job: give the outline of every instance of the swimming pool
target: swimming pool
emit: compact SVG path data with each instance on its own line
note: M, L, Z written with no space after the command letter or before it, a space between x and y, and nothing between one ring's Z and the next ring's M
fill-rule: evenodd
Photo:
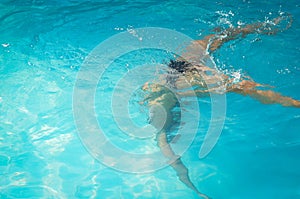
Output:
M219 69L231 74L235 72L245 75L249 75L258 82L275 86L274 90L300 100L300 61L300 40L299 1L245 1L233 2L221 1L213 2L206 0L196 1L129 1L125 3L121 1L50 1L13 1L5 0L0 3L1 17L0 52L0 74L1 78L0 91L0 198L197 198L196 194L179 181L174 171L169 167L145 174L133 174L116 171L103 165L88 152L80 141L73 116L73 92L76 76L89 53L100 43L114 35L123 32L131 32L138 28L159 27L177 31L195 39L199 39L208 34L216 27L229 27L274 18L281 12L292 14L294 20L291 28L274 36L254 35L227 43L214 53L213 59ZM264 105L250 98L234 94L227 94L226 117L222 133L214 149L203 159L199 159L198 155L210 118L210 103L208 98L199 99L201 118L195 139L181 159L189 169L191 179L198 189L214 198L300 198L300 135L300 110L276 105ZM114 63L128 63L125 68L109 71L107 74L117 78L120 71L124 73L144 61L150 64L166 61L165 54L154 51L149 52L145 51L140 54L130 54L123 60L118 60ZM113 87L109 79L104 79L106 90L98 89L96 95L98 100L95 105L98 114L107 109L107 98L101 98L103 93L110 93ZM136 124L147 118L146 111L141 109L136 103L131 103ZM140 150L126 136L117 144L129 150ZM105 128L109 130L115 129L110 117L103 117ZM155 143L144 150L156 150Z

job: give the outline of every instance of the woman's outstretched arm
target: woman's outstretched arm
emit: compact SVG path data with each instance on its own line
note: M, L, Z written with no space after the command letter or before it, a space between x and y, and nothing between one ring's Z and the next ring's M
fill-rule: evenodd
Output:
M251 24L241 27L233 28L229 28L222 32L216 34L212 34L205 37L201 40L197 40L196 42L206 49L208 48L209 51L212 52L216 50L222 46L225 43L229 41L244 37L249 34L253 34L254 33L271 35L275 34L280 31L283 31L287 29L292 26L291 25L293 20L291 15L283 15L285 16L280 16L270 21L264 22L259 22ZM284 24L281 26L285 26L280 28L280 24Z
M284 96L277 92L275 92L271 90L260 90L255 87L259 86L261 85L254 82L245 80L241 82L233 86L230 92L233 92L249 96L259 101L264 104L280 104L283 106L290 106L300 108L300 101L292 98L290 97Z
M249 96L259 101L264 104L279 104L283 106L289 106L293 107L300 108L300 101L283 95L277 92L270 90L261 90L256 88L261 87L271 87L268 85L264 85L257 83L253 81L245 80L242 81L226 87L226 92L232 92L240 94L245 96ZM197 95L199 97L205 97L209 96L209 93L220 94L219 89L217 88L212 88L208 89L209 88L202 90L190 90L182 92L178 92L178 95L182 97L188 97Z

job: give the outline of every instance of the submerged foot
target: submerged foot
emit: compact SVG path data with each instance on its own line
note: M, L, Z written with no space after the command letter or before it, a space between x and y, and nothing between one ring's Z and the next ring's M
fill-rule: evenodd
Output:
M200 193L198 193L198 197L199 196L204 199L213 199L208 196L204 194Z

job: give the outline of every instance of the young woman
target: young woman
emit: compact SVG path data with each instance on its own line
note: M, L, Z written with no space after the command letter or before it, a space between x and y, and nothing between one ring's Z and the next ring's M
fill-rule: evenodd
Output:
M269 22L249 24L243 27L234 28L230 28L217 34L208 35L201 40L196 41L188 47L183 57L176 60L171 60L168 65L170 69L169 73L163 82L155 83L146 83L142 89L148 94L144 101L150 109L150 124L160 130L156 135L157 143L165 157L170 160L170 166L174 168L180 180L187 186L196 192L202 198L208 199L209 197L199 191L191 181L188 174L188 170L184 165L179 157L173 151L168 142L167 134L174 122L174 113L173 109L177 106L178 102L177 96L183 97L196 95L199 97L207 96L211 93L219 94L223 94L228 92L232 92L251 97L265 104L273 104L277 103L285 106L300 107L300 101L291 98L280 94L271 90L262 89L261 88L271 87L254 82L250 77L244 77L232 78L212 68L205 66L204 61L198 60L189 55L197 53L199 45L210 53L212 53L226 42L246 36L254 33L272 35L284 30L290 27L292 22L292 17L288 15L278 17ZM166 87L171 86L177 92L175 93ZM164 121L162 118L161 106L164 110ZM282 24L286 25L282 30L278 29ZM192 89L186 90L191 87L192 85Z

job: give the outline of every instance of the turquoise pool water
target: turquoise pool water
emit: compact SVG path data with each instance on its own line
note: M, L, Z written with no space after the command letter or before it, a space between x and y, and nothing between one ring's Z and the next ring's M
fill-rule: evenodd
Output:
M238 72L243 75L250 75L255 81L275 86L274 90L300 100L300 5L298 1L220 1L154 1L112 1L23 1L1 0L0 5L0 131L0 198L174 198L197 198L196 194L179 181L174 171L168 167L149 174L134 174L119 172L103 165L89 154L78 137L72 111L73 91L77 75L85 59L94 47L106 39L118 33L145 27L160 27L175 30L195 39L199 39L208 34L216 27L227 27L270 19L278 16L282 12L291 14L294 20L291 28L272 36L254 34L228 43L213 54L213 59L218 68L228 73ZM250 98L234 94L227 94L227 111L223 130L217 144L211 153L203 159L199 159L198 155L210 118L209 98L200 99L201 120L197 135L189 149L182 155L182 160L189 169L191 179L197 188L213 198L236 199L288 198L293 199L300 198L300 109L283 107L279 105L264 105ZM142 52L143 57L127 56L129 64L126 69L120 68L122 72L132 68L142 60L152 63L165 60L160 53L152 52ZM139 108L136 103L132 103L133 113L137 123L146 118L145 110ZM108 107L101 107L101 90L96 90L99 102L95 104L100 114ZM129 140L123 143L127 150L136 148ZM105 120L106 129L114 128L111 120ZM113 90L108 81L106 92ZM150 147L146 150L158 150Z

